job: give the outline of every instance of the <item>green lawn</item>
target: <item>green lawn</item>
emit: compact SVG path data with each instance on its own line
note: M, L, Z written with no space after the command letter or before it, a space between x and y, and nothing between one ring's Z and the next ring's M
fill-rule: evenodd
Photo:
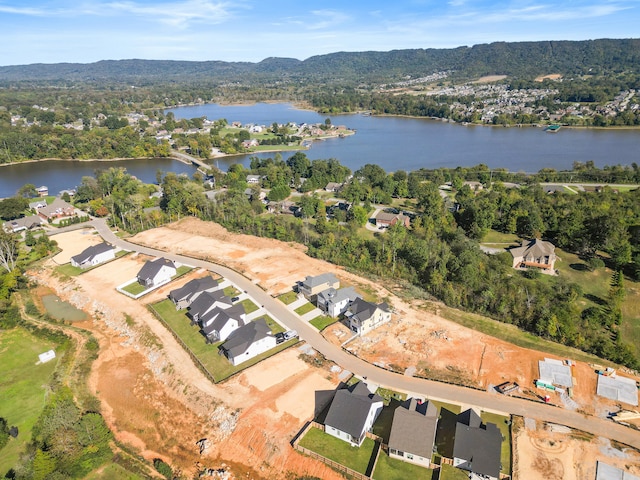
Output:
M392 399L400 401L403 401L407 399L407 394L403 393L397 392L393 390L381 387L379 387L375 392L385 400L385 404L388 404Z
M239 295L240 291L236 288L231 285L224 288L223 291L225 295L231 298Z
M520 243L519 237L515 234L507 234L495 231L496 230L489 230L483 237L480 243L485 244L511 244L515 245Z
M504 440L503 440L501 448L501 461L502 467L501 472L509 476L511 472L510 468L511 464L511 444L510 423L510 419L507 417L483 411L481 414L481 418L484 423L493 423L497 425L501 432Z
M259 309L259 307L249 299L248 298L240 302L243 306L246 314L252 313L253 312Z
M306 302L306 303L302 305L294 310L297 314L301 316L311 311L316 307L312 304L310 302Z
M296 292L291 291L283 294L278 297L278 299L284 303L286 305L288 305L292 303L297 299L297 295Z
M74 267L71 263L64 264L59 266L55 268L55 271L63 275L70 276L76 276L94 269L99 267L109 262L104 262L92 267L83 269L78 267ZM125 250L120 250L115 255L116 259L128 254L129 252Z
M142 480L143 477L128 471L120 465L114 463L110 463L88 475L84 480Z
M328 316L322 316L322 315L312 319L309 323L320 331L333 324L339 320Z
M147 289L147 287L142 285L136 281L122 288L122 290L133 295L138 295L143 292Z
M325 433L317 428L311 428L301 440L299 444L302 446L351 469L364 474L366 470L373 452L374 444L373 440L366 437L360 447L353 447L348 443Z
M259 362L264 359L281 351L298 342L297 338L278 345L273 349L235 367L222 355L218 354L218 347L222 342L214 344L207 344L204 337L200 332L198 326L192 326L184 311L176 311L175 306L168 298L149 307L164 319L204 366L213 376L216 382L222 381L235 373ZM269 325L269 319L273 325L279 327L272 319L265 317Z
M17 328L0 332L0 416L6 419L9 426L17 426L19 430L19 435L16 439L10 438L8 443L2 450L0 456L0 475L4 475L11 467L15 466L20 454L31 437L32 428L43 409L47 392L47 385L50 381L57 363L57 358L44 364L36 365L39 354L56 347L53 343L45 341L32 335L23 329Z
M432 470L389 457L383 450L379 455L377 464L373 476L373 480L405 480L409 479L422 480L431 480L434 475L434 471Z
M457 468L446 464L441 466L440 475L438 480L468 480L468 473L462 470Z

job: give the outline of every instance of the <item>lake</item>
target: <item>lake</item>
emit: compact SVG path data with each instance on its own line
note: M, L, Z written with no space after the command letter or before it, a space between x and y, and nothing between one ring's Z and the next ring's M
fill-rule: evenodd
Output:
M569 129L564 127L555 133L546 133L540 128L464 126L430 119L350 114L329 117L335 125L344 125L356 130L356 134L348 137L316 141L306 153L311 160L335 158L354 171L367 163L378 164L389 172L401 169L408 171L424 168L471 166L483 163L492 168L506 168L513 171L536 172L543 168L570 169L574 161L585 162L591 160L598 166L640 163L640 130ZM194 167L169 159L145 159L110 162L51 161L0 167L0 198L13 195L23 184L47 185L51 193L78 186L83 175L92 175L95 169L121 165L144 182L155 182L157 169L190 174L196 171ZM309 110L300 110L287 103L258 103L246 106L209 104L168 109L180 120L205 116L211 120L225 118L229 121L270 125L274 122L321 123L328 117ZM275 152L219 158L211 161L225 171L233 162L248 166L251 155L262 158L273 157ZM283 159L287 159L294 152L282 152Z

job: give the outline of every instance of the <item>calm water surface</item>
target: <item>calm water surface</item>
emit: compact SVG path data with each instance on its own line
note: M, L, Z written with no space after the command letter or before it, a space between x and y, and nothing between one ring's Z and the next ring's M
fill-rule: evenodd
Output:
M616 130L562 129L556 133L545 133L539 128L530 127L516 128L465 126L427 119L351 115L330 116L335 125L345 125L358 131L354 136L314 142L306 154L311 159L335 158L354 171L368 162L378 164L388 171L476 165L482 163L492 168L506 168L513 171L536 172L543 168L570 169L574 161L585 162L591 160L598 166L640 163L640 130ZM92 175L95 169L122 165L132 174L146 182L154 182L157 170L191 174L196 170L192 167L169 159L151 159L111 162L83 162L53 161L0 167L0 197L12 196L23 184L47 185L52 193L77 186L84 175ZM187 119L205 116L211 120L225 118L230 122L236 121L266 125L276 122L316 123L323 122L328 117L312 111L295 109L291 104L271 104L260 103L248 106L223 106L214 104L197 106L178 107L171 110L178 119ZM212 160L218 167L225 170L233 163L241 163L248 167L250 154ZM276 153L252 154L262 158L273 157ZM294 152L282 152L283 158L288 158Z

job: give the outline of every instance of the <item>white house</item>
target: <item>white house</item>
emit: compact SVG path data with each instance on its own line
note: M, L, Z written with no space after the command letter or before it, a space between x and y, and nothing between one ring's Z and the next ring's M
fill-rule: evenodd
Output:
M304 295L310 301L314 300L317 295L323 291L332 288L336 289L340 287L340 283L333 273L328 272L315 276L307 276L304 281L300 282L298 285L298 291Z
M226 342L219 347L221 352L234 366L247 361L267 351L276 346L276 339L272 334L271 330L264 319L265 318L261 318L255 321L251 321L234 331Z
M16 233L25 230L29 230L43 226L43 221L41 217L36 215L29 216L23 217L8 221L4 223L4 229L9 233Z
M71 262L72 266L82 268L88 268L115 258L115 248L111 245L104 242L89 247L79 254L71 257Z
M361 297L352 286L336 290L335 288L330 288L321 292L317 296L317 307L326 313L327 315L335 318L346 311L350 303Z
M345 314L349 319L349 325L351 330L359 335L363 335L387 322L391 320L391 313L386 303L376 304L358 298L351 303Z
M216 290L212 291L207 291L203 292L195 299L191 303L187 308L188 308L187 316L192 319L192 325L199 324L208 314L208 313L217 308L226 309L230 308L233 305L231 299L225 295L223 290Z
M175 276L177 272L175 264L169 260L161 257L154 260L147 261L137 275L137 280L140 284L149 288L158 286L169 282L173 276Z
M362 444L367 432L371 430L375 421L383 408L383 400L379 395L371 393L362 381L352 386L336 391L335 395L325 419L325 429L326 433L358 447Z
M218 289L219 283L210 276L208 275L198 279L194 279L188 282L180 288L169 291L169 297L176 306L176 310L180 310L189 307L203 292L211 292Z
M219 341L224 341L231 336L231 334L237 330L245 324L246 315L242 304L238 304L234 306L226 309L218 307L210 311L200 319L200 323L202 332L206 337L208 343L215 343Z
M453 466L470 473L470 478L480 478L488 480L496 480L500 478L501 462L501 445L503 440L501 432L494 423L482 423L481 418L472 410L470 409L458 415L455 430L453 452Z

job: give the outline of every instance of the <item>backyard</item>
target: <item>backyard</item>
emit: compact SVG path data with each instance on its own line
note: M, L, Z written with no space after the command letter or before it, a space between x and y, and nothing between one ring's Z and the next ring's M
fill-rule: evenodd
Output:
M344 466L361 473L366 473L374 448L374 441L366 437L360 447L353 447L348 443L337 438L327 434L316 427L310 429L300 441L299 445L315 452Z
M409 479L422 480L430 480L434 479L434 470L422 467L389 457L385 452L381 451L379 455L377 464L373 476L373 480L405 480Z
M288 341L278 345L273 349L257 356L252 359L237 366L233 366L224 356L218 353L218 346L223 343L207 344L198 326L191 325L184 311L177 311L173 303L169 298L150 306L151 310L157 314L163 320L184 343L202 365L214 378L215 382L219 382L244 369L259 362L264 359L281 351L298 342L297 338ZM265 316L265 320L275 334L283 329L272 319Z

